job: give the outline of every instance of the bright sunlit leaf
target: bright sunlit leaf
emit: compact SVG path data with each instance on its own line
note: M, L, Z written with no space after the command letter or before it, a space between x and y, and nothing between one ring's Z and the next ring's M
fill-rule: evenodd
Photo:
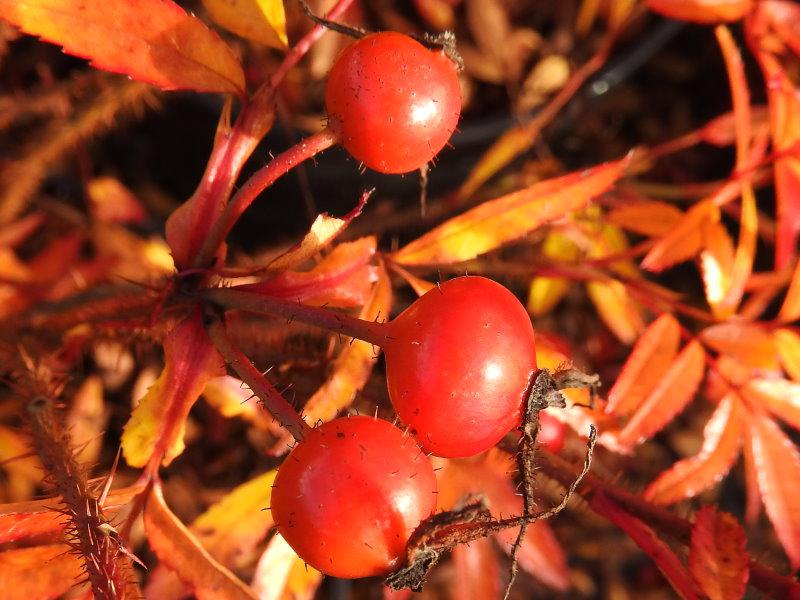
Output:
M739 400L735 394L728 394L719 404L704 428L702 448L698 454L678 462L652 482L645 492L645 497L651 501L660 504L669 504L693 497L716 484L726 475L737 458L742 442L743 429L745 425L744 414Z
M532 315L539 316L547 313L554 308L567 292L571 285L570 281L564 278L541 276L537 276L532 280L529 290L527 306ZM542 253L547 259L559 262L574 262L580 255L580 250L569 236L557 231L552 231L545 239L542 245Z
M583 208L594 198L608 190L622 175L628 163L627 158L538 183L527 188L484 203L438 226L393 254L392 259L402 265L445 264L467 260L485 253L526 235L540 226Z
M304 563L278 532L271 539L258 562L252 584L254 590L260 600L311 600L322 580L322 574L318 571Z
M219 25L240 36L274 48L283 49L289 44L286 33L286 21L283 0L203 0L203 4L208 11L212 19Z
M778 352L779 359L786 373L796 382L800 382L800 334L791 329L785 328L774 330L773 336Z
M177 89L242 94L244 90L244 73L238 60L224 42L198 19L170 0L105 0L101 2L75 2L68 0L0 0L0 16L26 32L63 47L66 52L89 59L95 67L124 74L168 90Z

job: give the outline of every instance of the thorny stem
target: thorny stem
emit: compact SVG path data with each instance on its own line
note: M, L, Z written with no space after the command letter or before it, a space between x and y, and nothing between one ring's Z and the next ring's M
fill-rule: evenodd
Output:
M216 318L208 326L208 333L214 344L227 363L233 368L242 380L261 401L263 405L271 414L296 440L300 441L311 429L298 413L253 364L235 345L228 335L223 322Z
M266 165L257 171L252 176L238 191L226 206L213 225L194 261L197 266L206 266L239 218L261 192L273 184L276 180L299 164L339 142L339 136L327 128L302 140L297 144L275 157Z
M135 592L132 567L123 541L104 517L98 500L89 490L85 472L73 455L70 437L58 421L51 400L42 396L37 396L28 403L27 409L34 445L46 471L48 480L60 495L63 506L60 510L67 518L65 529L69 544L80 554L94 597L100 600L114 600L128 596L127 591Z
M365 320L325 308L304 305L294 301L228 288L216 288L205 290L204 295L206 299L226 309L235 309L259 313L264 313L315 326L337 333L368 342L376 346L383 347L391 340L388 324L379 322Z

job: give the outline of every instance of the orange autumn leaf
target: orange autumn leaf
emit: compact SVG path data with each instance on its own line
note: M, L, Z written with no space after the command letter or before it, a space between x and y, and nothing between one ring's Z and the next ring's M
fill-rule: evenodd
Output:
M204 399L222 415L227 418L240 417L262 430L272 430L274 426L274 418L260 404L250 388L239 379L231 376L226 375L221 377L217 377L208 381L202 393Z
M191 408L202 392L208 381L225 374L225 365L205 331L200 311L196 309L170 332L164 343L165 366L160 376L137 405L124 429L122 437L122 450L127 462L132 466L143 466L154 457L166 466L183 451L186 419Z
M729 316L728 311L721 305L731 289L735 258L735 252L732 240L724 225L718 221L707 221L702 225L703 241L703 248L699 255L701 272L706 299L715 316L722 318Z
M700 337L704 343L720 353L734 357L743 364L757 369L778 370L777 354L773 338L765 328L756 323L749 323L737 321L731 321L706 327L701 333Z
M496 551L489 538L481 538L466 544L459 544L452 550L453 565L455 569L452 594L453 600L498 600L501 596L500 581L500 568Z
M717 146L724 147L732 144L736 141L735 118L733 112L729 112L721 115L708 122L699 132L704 142ZM767 106L758 105L756 106L751 106L751 121L754 128L757 128L767 123L769 115Z
M678 223L673 226L669 232L658 240L640 263L643 268L655 272L659 272L674 265L694 257L701 249L703 242L702 229L707 222L719 220L719 209L708 200L704 200L695 204L686 212Z
M619 444L631 447L651 437L670 422L693 398L703 378L705 363L705 353L700 343L695 340L689 343L678 355L664 374L659 383L633 415L619 434Z
M79 556L71 552L69 546L62 544L55 544L8 550L0 552L0 587L4 600L54 600L61 597L81 580L83 573L83 566Z
M765 409L788 424L800 430L800 383L792 382L785 379L771 378L755 378L750 380L742 390L745 395L756 405Z
M728 472L738 456L742 442L744 423L744 414L739 400L733 393L723 398L704 428L702 448L698 454L680 461L663 473L649 485L645 493L647 499L658 504L669 504L693 497L719 482Z
M785 328L774 330L773 335L774 342L778 352L778 356L785 372L796 382L800 382L800 334L791 329Z
M101 2L73 2L69 0L0 0L0 15L25 32L62 46L66 52L90 60L94 67L124 74L167 90L184 89L207 92L223 92L243 94L245 85L243 70L237 58L219 36L171 0L138 0L134 3L123 0L105 0Z
M160 484L155 484L148 496L144 511L144 526L149 545L157 557L178 575L182 582L188 586L199 600L253 600L257 598L250 588L211 556L191 533L177 518L165 504Z
M606 412L621 415L626 415L637 409L659 382L677 354L680 337L680 326L676 319L668 314L664 314L653 322L641 336L636 343L620 374L608 394Z
M753 459L761 498L778 537L794 569L800 568L800 513L797 509L797 500L800 496L800 451L772 419L759 411L751 413L749 418L751 425L750 429Z
M416 265L459 262L476 257L526 235L540 226L565 216L570 212L582 209L594 198L608 190L622 175L628 163L627 158L538 183L524 189L483 203L445 222L404 247L392 255L392 260L404 265Z
M778 315L778 320L787 323L800 319L800 258L794 269L790 284Z
M633 232L650 237L660 237L669 233L683 217L682 211L673 205L662 201L654 200L638 200L627 202L611 210L606 216L607 221Z
M753 0L646 0L647 7L651 10L669 18L705 24L736 21L745 16L753 8Z
M122 182L115 178L106 176L92 179L86 184L86 193L92 216L103 223L114 223L121 224L128 223L139 224L146 220L147 216L146 210L139 199Z
M714 506L705 506L697 512L692 529L688 563L691 574L694 580L710 600L737 600L744 595L749 575L749 558L746 548L746 536L741 524L730 514L718 511Z
M89 376L83 382L74 395L71 407L67 417L71 438L79 449L75 457L83 464L94 464L97 460L102 449L102 438L108 419L108 415L105 405L102 380L97 376Z

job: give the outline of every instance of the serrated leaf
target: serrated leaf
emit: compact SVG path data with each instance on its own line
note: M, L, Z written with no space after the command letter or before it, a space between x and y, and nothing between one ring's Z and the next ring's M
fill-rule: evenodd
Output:
M183 451L186 418L192 406L199 397L208 381L225 374L225 364L206 333L199 309L196 309L169 333L164 343L165 366L160 376L137 405L124 429L122 437L122 448L126 461L132 466L143 466L154 457L166 466Z
M621 415L626 415L638 408L648 395L657 385L677 354L680 338L680 326L676 319L668 314L664 314L653 322L641 336L634 346L617 379L608 394L606 412Z
M283 0L203 0L203 4L214 21L222 27L242 37L273 48L285 49L288 44L286 29L286 21Z
M744 595L749 575L749 558L746 549L746 536L740 523L730 513L718 512L714 506L705 506L697 512L692 529L688 562L690 571L694 580L710 600L737 600Z
M738 398L732 393L723 398L704 428L703 435L703 442L700 452L696 455L678 462L652 482L645 492L645 498L657 504L669 504L693 497L719 482L728 472L738 456L741 447L744 427L743 412Z
M662 201L652 200L638 200L613 208L606 216L606 220L628 230L649 237L660 237L669 233L683 217L683 212L673 205Z
M708 24L737 21L751 11L753 4L753 0L646 0L647 7L651 10L669 18Z
M602 492L597 492L592 499L592 505L595 510L620 528L650 557L681 598L688 600L694 600L698 598L696 587L684 566L667 544L657 536L655 532L642 521L626 512Z
M299 557L280 534L276 533L270 541L258 562L252 584L254 590L260 600L311 600L322 580L322 574L314 568L308 566Z
M708 326L701 332L700 336L704 343L719 352L733 357L743 364L753 368L767 370L777 370L779 366L777 360L777 353L772 336L760 324L735 321Z
M791 382L784 379L768 378L753 378L741 389L756 405L762 407L788 424L800 430L800 383Z
M81 577L83 566L79 557L70 551L70 547L63 544L55 544L8 550L0 552L0 590L2 590L4 600L47 600L59 598L71 589Z
M797 509L797 500L800 496L800 453L795 445L781 430L775 422L760 412L753 412L750 418L751 426L750 430L754 465L761 497L776 534L792 564L793 569L800 567L800 513Z
M773 336L774 341L777 348L779 359L786 373L796 382L800 382L800 335L793 330L786 328L782 328L774 331Z
M631 447L651 437L670 422L693 398L703 378L705 367L705 353L699 342L693 340L678 355L664 374L660 382L630 419L618 436L620 445Z
M445 264L467 260L488 252L525 235L543 225L584 207L594 198L608 190L622 175L628 163L627 158L553 179L537 183L525 189L483 203L445 222L404 247L392 255L392 260L404 265Z
M0 0L0 16L26 32L63 47L66 52L90 60L94 67L124 74L167 90L178 89L212 92L244 93L245 82L242 67L228 46L199 20L170 0L138 0L134 3L123 0L105 0L101 2L75 2L68 0Z
M165 504L160 484L155 484L147 498L144 511L144 524L149 546L159 559L177 574L183 583L187 585L199 600L257 600L255 594L240 580L210 555L190 532L177 518Z

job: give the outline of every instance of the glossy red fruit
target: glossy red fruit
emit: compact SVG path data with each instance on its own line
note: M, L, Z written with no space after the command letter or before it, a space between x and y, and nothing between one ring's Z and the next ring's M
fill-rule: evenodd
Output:
M382 32L365 36L346 48L337 59L329 74L326 86L326 106L330 129L341 136L343 146L357 159L370 168L383 173L405 173L421 168L441 150L455 129L461 110L461 96L456 67L443 51L429 49L410 37L396 32Z
M272 492L271 509L278 530L302 560L326 574L343 578L356 578L388 574L404 560L407 539L419 523L433 513L436 503L436 479L430 461L412 438L384 420L363 416L335 419L316 428L292 450L279 469Z
M425 449L439 456L450 457L470 456L492 447L509 431L520 424L528 381L537 369L533 326L525 309L514 295L502 285L483 277L461 277L446 282L426 293L389 324L392 339L385 347L389 394L396 412Z

